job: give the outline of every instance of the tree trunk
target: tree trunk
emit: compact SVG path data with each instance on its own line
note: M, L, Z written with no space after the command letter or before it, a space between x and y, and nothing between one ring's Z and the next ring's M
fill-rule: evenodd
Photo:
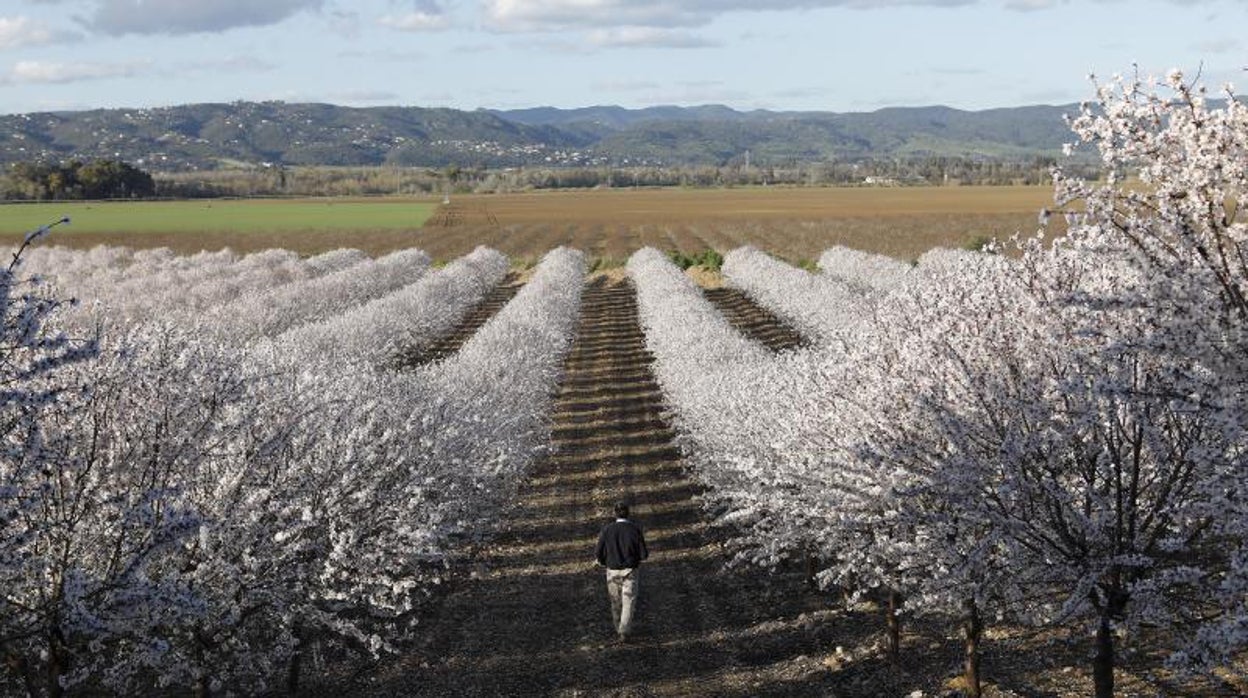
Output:
M887 621L888 649L890 659L895 661L899 658L900 648L901 624L898 612L903 599L898 592L891 590L888 593L886 623Z
M1102 610L1100 621L1096 635L1096 653L1094 658L1093 673L1095 692L1096 698L1114 698L1114 645L1111 621L1107 610Z
M297 695L303 661L304 661L304 638L300 630L296 628L293 633L296 643L289 664L287 678L287 693L292 696Z
M65 656L59 630L53 630L48 638L47 682L48 698L61 698L65 693L60 681L66 671Z
M979 647L983 628L980 614L976 602L972 599L965 602L966 614L964 621L965 651L965 671L964 675L965 689L969 698L981 698L980 657Z
M36 677L32 675L30 666L26 660L20 653L11 650L5 651L5 664L9 671L19 677L26 689L27 693L31 696L39 695L38 684Z
M817 560L814 554L808 548L805 554L806 574L806 584L812 589L817 589L817 582L816 578L817 566Z
M192 685L192 698L209 698L211 694L211 683L209 679L209 671L207 665L207 658L208 644L206 639L207 635L203 627L196 627L192 636L194 657L198 673Z

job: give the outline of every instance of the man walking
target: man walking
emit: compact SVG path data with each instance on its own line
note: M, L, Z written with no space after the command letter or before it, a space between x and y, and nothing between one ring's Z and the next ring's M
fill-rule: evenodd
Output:
M596 548L597 562L607 568L606 575L615 628L621 641L627 641L631 632L635 605L639 590L638 565L649 556L641 528L629 520L629 506L622 502L614 506L615 520L602 529Z

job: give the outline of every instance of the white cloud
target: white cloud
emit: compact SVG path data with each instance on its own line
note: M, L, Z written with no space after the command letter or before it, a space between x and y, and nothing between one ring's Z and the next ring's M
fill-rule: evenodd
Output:
M594 30L588 34L588 41L593 46L601 48L701 48L714 45L714 43L690 33L654 27L632 26Z
M1008 0L1005 4L1006 9L1028 12L1046 10L1055 7L1059 4L1059 0Z
M784 11L841 8L864 11L904 7L941 7L952 8L982 5L996 5L1014 11L1032 12L1053 9L1071 0L483 0L485 27L502 32L545 32L575 29L638 26L671 28L678 27L705 26L721 15L736 12L763 11ZM1186 5L1204 4L1209 0L1170 0L1171 4Z
M697 9L683 10L674 3L661 0L638 0L631 2L624 0L487 0L485 4L487 23L493 28L505 31L549 31L580 27L611 26L672 26L704 23L699 20L693 20L693 16L703 14Z
M409 13L396 16L390 15L382 17L378 22L383 26L402 31L413 32L421 32L440 31L450 27L450 20L446 14L423 11L414 11Z
M407 0L410 10L404 13L393 15L387 15L378 20L379 24L396 30L410 32L425 32L442 31L451 28L451 18L441 0Z
M485 0L486 25L498 31L557 31L572 28L638 26L656 27L703 26L722 14L741 11L778 11L840 7L856 9L868 9L902 6L959 6L976 4L980 0Z
M94 11L87 23L90 28L102 33L112 35L139 34L163 34L176 35L207 32L220 32L239 27L268 25L277 23L303 11L319 10L326 0L93 0Z
M20 61L14 65L8 76L11 83L60 84L92 80L133 77L151 69L151 62L101 63L75 62L70 63L33 61Z
M329 12L329 25L332 31L345 38L352 39L358 39L361 34L361 21L359 13L351 11L338 11Z
M74 37L73 33L54 29L23 16L16 17L0 17L0 50L51 44L68 40Z

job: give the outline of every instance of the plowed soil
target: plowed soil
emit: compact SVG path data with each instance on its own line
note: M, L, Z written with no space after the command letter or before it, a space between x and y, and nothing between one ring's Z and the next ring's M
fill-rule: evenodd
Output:
M738 289L722 286L707 288L703 290L704 295L720 312L730 324L742 334L774 351L780 351L798 348L804 345L804 339L795 329L764 308L760 306Z
M569 245L610 263L621 263L643 246L694 253L710 248L724 252L749 243L790 260L816 260L825 248L838 244L912 260L934 246L959 247L978 237L998 237L1004 240L1016 233L1035 233L1039 210L1054 203L1051 187L1010 187L787 188L767 187L728 189L611 189L584 191L548 191L517 194L456 196L408 239L440 260L454 258L483 243L515 258L533 260L557 245Z

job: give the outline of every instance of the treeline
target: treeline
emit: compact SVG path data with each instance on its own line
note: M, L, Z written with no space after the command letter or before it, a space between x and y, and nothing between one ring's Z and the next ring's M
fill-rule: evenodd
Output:
M265 196L346 196L435 195L446 193L504 193L534 190L648 187L843 186L1048 185L1056 159L1045 157L1013 161L940 156L922 158L766 165L729 164L724 166L562 167L533 167L494 169L482 167L413 168L393 167L289 167L278 165L257 168L150 174L121 161L105 160L59 164L17 163L0 180L0 197L11 200L50 200L128 198L205 198ZM1096 180L1095 166L1064 163L1065 169Z
M739 163L725 166L570 169L526 169L482 172L475 180L477 191L493 191L513 189L542 189L653 186L682 186L705 187L783 185L792 186L829 186L1032 185L1051 184L1050 172L1057 162L1054 158L1040 157L1023 161L984 160L956 157L931 157L902 160L872 160L756 166Z
M445 193L506 193L532 190L655 187L808 186L1048 185L1055 159L1042 157L1017 161L987 160L957 157L930 157L905 160L876 160L756 166L747 165L659 167L533 167L494 169L482 167L414 168L378 167L280 167L176 173L158 176L158 195L182 198L230 196L332 196L433 195ZM1096 168L1066 163L1065 168L1096 180Z
M66 200L147 198L155 196L157 191L155 179L148 173L122 161L101 159L87 162L72 160L66 163L33 163L21 162L12 164L0 184L0 197L11 200Z

